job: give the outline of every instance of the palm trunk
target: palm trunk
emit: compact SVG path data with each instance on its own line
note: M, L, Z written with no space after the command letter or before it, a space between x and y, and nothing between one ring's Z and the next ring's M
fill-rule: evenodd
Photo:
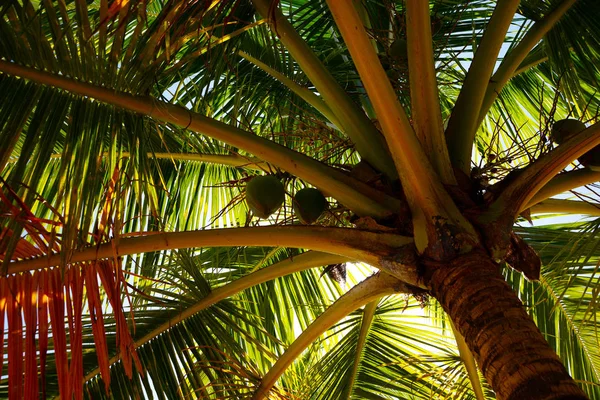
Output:
M570 377L557 355L549 346L533 321L528 315L519 299L500 274L497 266L486 254L474 252L458 258L446 265L428 265L424 275L431 288L431 293L441 304L465 339L484 375L496 393L498 399L507 400L539 399L550 400L560 399L565 400L588 399L583 392Z

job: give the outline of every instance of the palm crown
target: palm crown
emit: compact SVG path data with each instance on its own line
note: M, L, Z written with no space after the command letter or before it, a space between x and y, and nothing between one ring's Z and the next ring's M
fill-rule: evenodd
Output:
M600 144L597 89L600 76L600 4L595 0L358 1L179 0L169 1L24 1L0 4L0 250L3 272L0 282L1 395L6 397L173 398L515 398L573 399L600 396L600 362L597 338L597 221L589 219L533 226L529 222L549 215L600 215L594 183L600 176L589 151ZM285 203L272 214L258 219L248 207L246 186L256 175L270 175L284 184ZM314 186L327 197L327 208L316 222L301 217L295 193ZM550 135L555 120L578 119L588 126L557 145Z

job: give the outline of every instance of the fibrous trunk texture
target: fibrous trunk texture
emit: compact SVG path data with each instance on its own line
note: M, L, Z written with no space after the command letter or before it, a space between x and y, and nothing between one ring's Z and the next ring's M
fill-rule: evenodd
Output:
M560 359L550 347L514 292L505 281L496 264L484 253L474 252L455 259L448 264L427 265L425 276L431 288L432 295L439 301L465 339L483 373L500 400L553 400L557 399L568 400L588 399L568 374Z

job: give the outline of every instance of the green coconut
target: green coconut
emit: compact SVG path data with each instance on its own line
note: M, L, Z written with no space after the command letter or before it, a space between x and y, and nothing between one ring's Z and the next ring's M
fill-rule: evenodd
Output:
M551 130L551 138L555 143L560 144L564 143L576 134L586 129L586 127L584 123L578 120L572 119L564 119L562 120L556 121ZM578 158L578 161L584 166L595 167L600 166L600 146L597 146Z
M583 166L590 167L597 167L593 170L597 170L597 168L600 164L600 145L595 147L594 148L578 158L578 160Z
M293 205L293 209L296 215L303 224L311 224L315 222L328 207L328 203L323 194L318 189L310 188L304 188L297 192L294 198Z
M573 119L564 119L555 122L551 130L550 137L554 143L560 144L564 143L574 135L580 132L586 128L585 124L579 120Z
M281 207L284 201L285 191L281 182L274 175L269 175L265 176L257 176L250 180L246 186L246 201L251 211L260 218L265 219L267 218Z

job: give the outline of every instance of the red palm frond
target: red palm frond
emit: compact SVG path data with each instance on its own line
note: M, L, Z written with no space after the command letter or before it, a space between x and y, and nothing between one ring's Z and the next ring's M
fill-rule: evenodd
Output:
M7 354L9 398L34 398L38 396L41 378L42 397L46 397L45 388L46 384L45 367L50 340L54 353L60 398L83 399L83 324L84 302L86 297L100 370L107 392L110 383L109 356L103 319L102 296L106 297L115 317L117 334L117 350L121 355L129 375L132 376L134 362L138 371L142 371L141 363L136 353L123 308L122 296L124 284L124 276L119 266L111 261L102 261L90 264L71 264L64 268L39 270L34 273L26 272L16 275L0 277L0 330L8 332ZM0 335L0 360L2 356L4 335ZM99 285L100 280L103 284L102 291Z
M89 313L99 367L107 392L110 384L109 356L104 319L105 311L102 307L110 307L114 315L116 330L116 352L120 353L128 375L132 377L134 362L138 371L142 371L141 363L137 356L124 311L124 301L128 301L127 285L119 259L99 261L87 264L69 264L67 255L66 265L56 268L0 277L0 328L7 331L9 398L37 398L41 380L42 397L46 397L46 365L48 349L53 349L60 397L83 399L83 312ZM46 205L51 212L53 220L38 218L31 210L17 192L0 178L0 217L9 221L8 227L0 228L0 261L6 265L10 260L43 257L49 253L65 251L57 233L64 230L64 217L48 205L40 195L36 194L38 202ZM98 224L89 237L91 244L104 242L116 231L114 219L118 200L117 187L122 176L121 170L117 165L105 189L104 204L100 211ZM4 335L0 335L0 360L2 356Z

